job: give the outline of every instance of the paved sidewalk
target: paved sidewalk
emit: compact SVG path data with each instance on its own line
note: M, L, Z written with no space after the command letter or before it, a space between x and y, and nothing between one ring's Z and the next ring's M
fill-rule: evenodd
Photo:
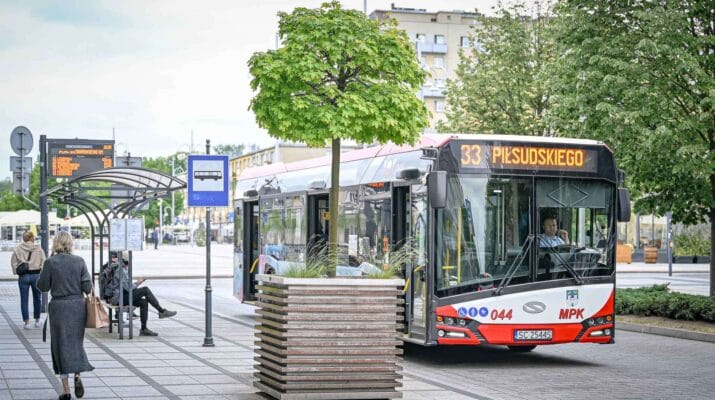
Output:
M179 302L165 302L167 307L178 311L178 315L170 319L158 320L156 314L150 314L150 327L161 335L153 338L138 336L138 319L135 325L134 340L118 340L116 332L110 335L106 329L87 329L85 343L89 359L96 370L82 375L86 391L85 399L268 399L253 387L253 318L245 315L230 316L214 313L213 332L215 348L202 347L204 335L204 310ZM8 283L0 283L0 399L56 399L62 391L59 379L53 374L49 342L42 342L42 329L22 330L17 287ZM428 382L406 373L402 381L403 398L409 400L440 398L459 399L473 398L448 389L438 383Z
M150 279L189 278L200 278L205 276L206 265L205 248L183 244L181 245L161 245L156 251L153 247L140 251L133 252L133 277L144 277ZM233 246L229 244L219 244L213 243L211 247L212 277L233 277ZM11 251L0 252L0 281L7 280L17 281L17 277L12 275L12 271L10 267ZM84 258L91 273L91 250L79 250L74 253ZM99 270L99 252L95 251L97 273ZM104 254L106 262L107 253L106 248Z

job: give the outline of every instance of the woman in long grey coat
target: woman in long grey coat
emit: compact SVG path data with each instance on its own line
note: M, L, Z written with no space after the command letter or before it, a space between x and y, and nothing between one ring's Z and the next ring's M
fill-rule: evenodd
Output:
M66 232L58 232L54 239L51 257L46 260L38 281L38 287L43 291L50 291L51 299L48 310L51 333L51 349L54 372L60 375L65 393L58 398L62 400L71 400L68 378L68 374L74 374L75 394L80 399L84 394L84 388L80 379L80 373L95 369L89 362L83 345L86 320L86 312L85 303L82 293L90 294L92 286L91 278L87 270L86 264L82 257L72 255L73 241L72 236Z

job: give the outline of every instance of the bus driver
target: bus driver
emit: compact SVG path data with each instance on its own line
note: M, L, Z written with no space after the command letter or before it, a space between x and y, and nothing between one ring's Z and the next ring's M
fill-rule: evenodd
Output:
M539 246L543 248L546 247L555 247L570 243L568 236L568 232L564 230L559 230L557 226L557 221L555 217L546 217L543 222L543 234L539 236Z

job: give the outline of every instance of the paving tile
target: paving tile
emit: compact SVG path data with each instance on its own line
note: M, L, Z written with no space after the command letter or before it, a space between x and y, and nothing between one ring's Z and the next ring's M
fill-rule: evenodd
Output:
M131 371L127 370L127 369L123 367L121 368L98 368L91 372L96 376L101 377L121 377L134 376L135 374Z
M3 374L6 379L41 379L39 378L46 379L45 374L39 369L35 363L35 369L20 369L16 370L10 369L3 369Z
M52 384L45 378L32 378L28 379L6 379L7 386L11 389L39 389L52 388Z
M193 377L193 378L200 383L205 384L221 384L240 383L232 377L225 375L197 375Z
M238 383L234 383L230 384L212 384L210 385L213 390L218 393L223 394L250 393L254 391L254 387Z
M112 388L115 394L123 398L146 398L150 396L161 396L160 392L148 385L141 386L125 386Z
M165 385L164 387L171 392L178 395L212 395L217 393L205 385L196 384L194 385Z
M133 386L140 386L148 384L143 379L133 376L128 377L102 377L101 379L103 383L112 388L118 387Z
M52 399L57 398L57 392L53 389L29 389L27 390L11 390L12 398L15 399L25 399L29 400L46 399Z
M12 398L9 390L0 390L0 400L12 400Z
M159 376L176 376L181 374L177 369L170 367L139 367L138 370L147 375L153 378Z
M192 377L185 375L177 374L172 375L150 375L152 379L160 385L169 385L190 384L194 384L201 383L205 384L208 382L198 382L195 378L197 377Z

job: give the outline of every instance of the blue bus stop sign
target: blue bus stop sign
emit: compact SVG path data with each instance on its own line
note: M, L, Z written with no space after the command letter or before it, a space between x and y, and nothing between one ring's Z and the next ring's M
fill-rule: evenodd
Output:
M225 207L229 205L228 164L228 156L224 155L188 155L188 206L193 207Z

